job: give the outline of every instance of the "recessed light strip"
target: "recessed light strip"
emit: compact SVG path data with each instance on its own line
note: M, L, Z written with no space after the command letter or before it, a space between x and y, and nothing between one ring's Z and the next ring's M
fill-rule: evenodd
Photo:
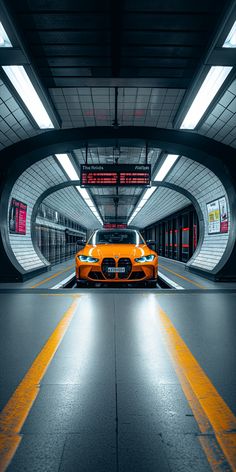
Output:
M172 154L168 154L163 163L161 167L157 173L154 179L154 181L163 181L166 176L175 163L179 156L179 155Z
M154 179L154 181L163 181L167 174L174 165L179 156L179 155L172 154L168 154L163 163L161 167L157 173ZM143 197L129 219L128 224L129 225L134 218L143 207L155 191L157 187L150 187L145 192Z
M134 218L141 209L146 203L153 193L155 192L156 188L157 187L150 187L150 188L146 190L143 197L138 204L138 205L135 209L128 222L128 226Z
M55 128L45 108L34 87L23 65L11 65L9 66L2 66L5 73L22 100L31 114L38 125L40 129L48 129Z
M12 47L12 44L3 26L1 22L0 23L0 48Z
M79 177L68 155L66 154L56 154L56 157L60 163L66 173L70 179L71 180L79 180ZM90 209L93 214L94 214L101 224L103 224L103 222L95 206L86 189L79 186L76 186L76 188L80 194L84 201Z
M60 163L63 168L70 179L71 180L79 180L79 177L68 155L64 153L62 154L56 154L56 157Z
M224 43L222 47L225 48L236 48L236 21L235 21L227 37L226 38Z
M212 66L209 71L191 105L180 127L182 129L193 129L195 128L205 112L217 93L231 71L233 67L227 66Z

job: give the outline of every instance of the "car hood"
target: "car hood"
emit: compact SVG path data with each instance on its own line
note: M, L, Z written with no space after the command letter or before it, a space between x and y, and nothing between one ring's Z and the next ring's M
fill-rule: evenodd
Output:
M149 254L157 254L144 244L139 246L131 244L100 244L95 246L86 246L82 251L81 249L80 254L88 255L92 257L96 257L97 258L102 259L106 257L117 258L124 257L131 258L135 258L143 256Z

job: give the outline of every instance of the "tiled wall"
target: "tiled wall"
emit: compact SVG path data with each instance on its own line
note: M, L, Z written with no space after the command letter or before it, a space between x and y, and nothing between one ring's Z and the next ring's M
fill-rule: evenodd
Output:
M212 234L208 236L208 221L207 208L206 204L222 196L226 196L228 207L229 204L225 188L215 174L202 165L186 157L181 157L167 177L166 181L179 186L189 191L197 200L201 208L204 219L204 237L202 246L198 255L192 257L188 264L189 265L200 269L213 270L223 255L227 245L229 237L229 233ZM159 188L153 195L150 200L137 215L134 219L132 223L138 226L144 227L161 219L186 206L188 200L179 200L179 195L167 189L163 189ZM164 197L167 190L172 193L167 194L167 198ZM230 230L230 210L229 212L229 232Z
M66 187L48 196L44 201L45 204L56 210L60 210L61 213L76 221L83 226L89 229L97 228L101 226L98 220L84 203L79 194L77 190L73 187Z
M125 88L119 87L118 92L118 120L121 126L152 126L172 128L172 122L186 90L178 89L156 88L138 88L134 87ZM63 128L68 128L78 126L111 126L114 119L115 99L115 95L114 88L103 87L97 88L98 87L61 88L57 87L49 90L55 106L61 118Z
M168 215L178 211L191 203L188 198L181 194L173 190L163 187L159 187L155 192L148 202L143 208L137 215L133 220L131 224L143 228L152 224Z
M227 245L230 232L226 233L212 234L208 235L208 224L207 203L213 201L222 196L226 196L227 204L229 209L229 204L226 191L224 187L216 175L207 168L200 164L185 157L181 157L177 165L168 176L167 181L181 186L187 190L197 199L202 211L204 219L204 240L200 251L198 255L193 257L188 263L189 266L193 266L202 269L213 270L223 255ZM230 230L230 211L229 213L229 232Z
M174 119L185 93L184 89L150 88L119 88L118 92L118 121L121 126L148 126L172 129ZM50 89L50 93L55 106L61 118L63 128L94 126L111 126L114 118L114 107L115 101L114 94L114 90L107 87L95 88L97 87L83 87L75 88L54 88ZM199 129L193 131L236 148L236 81L234 80Z
M31 237L31 218L34 205L41 194L48 189L56 185L64 182L68 180L60 167L52 156L50 156L34 164L25 171L18 179L14 185L11 194L9 202L9 208L12 197L27 204L26 235L13 234L9 234L10 245L17 260L24 270L33 270L45 265L35 251L33 245ZM100 224L96 218L83 201L77 190L72 187L69 187L55 193L48 197L47 202L51 207L58 211L75 220L84 227L91 228L98 227Z
M42 130L36 129L34 128L18 104L5 84L0 79L0 150L14 143L38 134L42 133Z
M229 87L210 114L202 126L199 130L199 133L233 147L236 148L236 79Z
M31 237L31 217L33 208L35 203L41 194L50 187L58 184L64 182L66 178L62 170L56 163L53 157L51 156L37 163L34 164L25 171L18 179L14 185L10 196L9 205L10 207L11 197L21 201L27 205L26 235L13 234L9 234L11 248L17 260L24 270L33 270L45 265L35 252Z

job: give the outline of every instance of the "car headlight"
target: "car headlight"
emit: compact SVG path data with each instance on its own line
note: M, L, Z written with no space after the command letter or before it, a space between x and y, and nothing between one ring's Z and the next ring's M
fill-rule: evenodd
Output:
M79 255L78 257L81 262L94 263L98 262L99 260L99 259L91 257L92 256Z
M151 262L154 260L155 256L156 255L146 255L148 256L143 256L139 258L136 258L135 261L136 262L140 263Z

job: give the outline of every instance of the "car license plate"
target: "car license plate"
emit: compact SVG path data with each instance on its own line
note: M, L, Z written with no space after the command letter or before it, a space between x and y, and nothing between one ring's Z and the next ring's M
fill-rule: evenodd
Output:
M108 267L108 272L113 273L124 273L125 271L125 267Z

